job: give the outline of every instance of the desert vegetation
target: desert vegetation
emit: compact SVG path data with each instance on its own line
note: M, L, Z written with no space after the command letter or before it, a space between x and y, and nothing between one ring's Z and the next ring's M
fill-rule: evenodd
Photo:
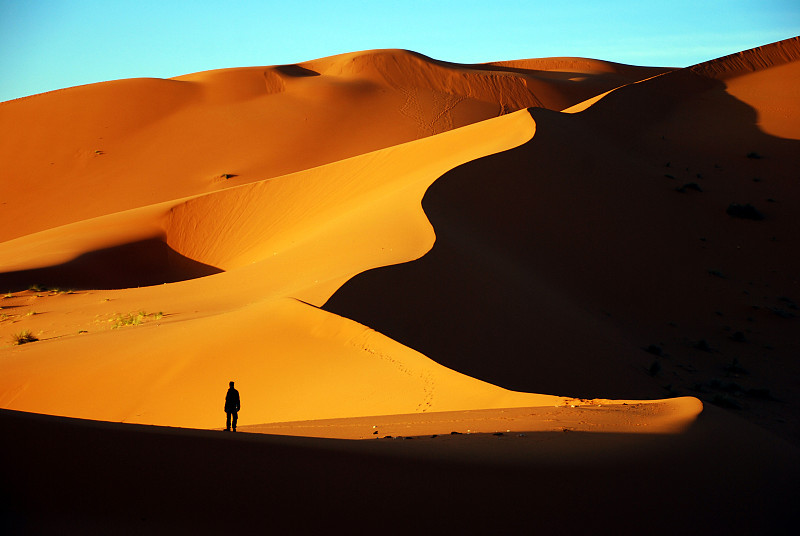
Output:
M766 217L762 213L752 205L748 203L743 205L738 203L731 203L726 210L726 213L732 217L737 218L757 221L762 220Z
M112 323L112 329L117 329L126 326L134 326L139 325L149 320L160 320L163 316L163 312L149 313L141 311L123 314L119 314L110 320Z
M24 344L38 341L39 339L35 336L28 330L23 330L19 332L12 335L12 344L16 345L20 345Z

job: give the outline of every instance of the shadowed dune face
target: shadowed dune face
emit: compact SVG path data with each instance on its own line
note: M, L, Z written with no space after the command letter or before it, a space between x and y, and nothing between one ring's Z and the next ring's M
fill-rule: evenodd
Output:
M800 207L795 171L800 168L800 141L775 138L758 129L756 110L727 93L725 83L683 70L616 90L581 114L560 114L540 109L532 110L538 132L526 145L457 167L432 185L422 203L438 237L431 253L412 263L373 270L353 278L332 297L325 309L360 321L446 365L508 388L541 392L569 392L579 396L643 397L664 394L664 387L681 392L721 373L731 360L747 361L752 371L747 383L767 383L785 399L794 398L788 376L798 379L798 367L788 367L783 378L771 374L800 350L789 320L769 312L785 297L790 304L799 299L796 286L800 225L793 216ZM754 204L768 215L763 223L733 219L725 210L733 202ZM671 359L660 359L642 350L655 342ZM646 372L655 360L667 369L651 381ZM730 339L740 329L753 340L746 346ZM715 353L697 352L694 342L708 340ZM774 414L760 417L774 427ZM690 362L697 375L679 367Z
M686 434L662 436L644 434L532 433L524 437L495 437L490 434L416 438L412 441L339 441L239 433L226 435L216 432L81 421L0 411L0 425L18 440L1 442L3 459L26 463L3 463L0 476L12 485L0 489L2 525L12 533L64 533L65 525L77 532L168 534L255 533L266 526L283 532L349 530L356 526L389 526L382 531L412 533L433 530L493 533L500 527L529 530L531 526L556 533L641 534L643 526L649 534L790 534L800 470L795 462L796 449L767 440L762 430L725 419L703 419ZM70 486L55 486L52 482L69 482ZM110 492L108 482L121 483Z
M0 286L4 291L15 292L27 289L33 284L48 288L75 289L120 289L156 285L203 277L221 272L220 269L195 261L178 253L167 245L162 239L154 238L107 248L82 254L73 260L60 265L19 271L0 273Z
M294 64L290 65L275 66L275 70L278 72L285 75L293 77L299 77L320 76L320 73L310 69L308 69L299 65Z

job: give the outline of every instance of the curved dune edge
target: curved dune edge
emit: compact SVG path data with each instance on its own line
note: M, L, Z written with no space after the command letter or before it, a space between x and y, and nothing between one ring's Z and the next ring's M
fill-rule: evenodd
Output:
M703 410L703 404L693 396L669 399L641 401L595 399L591 400L566 398L551 406L524 407L376 416L253 425L241 427L241 432L346 439L368 439L414 437L449 434L523 434L527 432L571 432L642 433L658 434L683 432L692 424Z
M105 420L213 428L219 427L219 400L208 400L230 379L236 379L246 401L241 423L291 421L372 415L553 406L568 402L565 397L509 391L454 372L364 326L317 309L349 278L368 269L416 260L432 247L434 232L419 205L422 194L437 177L463 163L522 145L534 135L536 125L525 110L418 140L268 180L246 179L239 187L197 186L165 201L56 227L2 243L3 259L14 258L13 270L51 265L91 251L140 239L161 239L181 255L227 272L162 286L102 292L89 291L70 296L23 293L11 297L15 320L0 325L4 338L25 323L42 339L36 344L6 349L0 369L0 405L11 409ZM378 74L390 86L396 83L398 58L390 54L385 65L350 57L274 69L282 83L250 76L258 71L237 72L247 83L228 95L218 83L176 96L186 111L195 102L241 104L260 97L263 83L267 95L288 94L288 85L325 74L334 77ZM111 331L106 323L119 313L164 311L164 316L141 325ZM211 72L186 77L185 84L202 84L221 74ZM422 74L439 81L447 70L437 62ZM83 164L102 155L79 154ZM489 81L506 81L506 75L486 75ZM689 410L678 422L693 419ZM146 124L163 127L160 118ZM190 86L172 85L179 93ZM140 141L145 127L136 129ZM461 77L446 82L458 85Z
M71 250L73 256L116 237L133 238L118 229L137 229L139 233L160 233L176 250L198 260L213 262L230 270L216 276L155 287L33 298L29 292L17 296L42 307L31 323L57 315L59 304L76 320L52 330L40 343L10 349L4 364L0 405L9 409L110 421L206 428L219 428L219 404L208 395L219 390L220 378L235 378L245 400L240 423L285 421L518 407L569 407L566 397L509 391L454 372L368 328L291 298L321 305L344 280L369 267L413 260L426 252L435 238L419 203L426 189L436 178L459 163L524 143L534 135L535 123L525 110L463 129L285 177L82 222L6 243L37 252L49 240L46 252ZM113 331L96 323L113 319L115 311L156 311L166 303L173 304L162 318ZM324 265L307 262L322 250L327 261ZM331 252L326 243L350 244ZM383 215L388 211L398 215L387 225ZM296 196L323 188L314 198ZM297 272L300 266L312 266L308 275ZM90 333L73 335L82 326ZM281 213L281 203L292 208Z
M326 260L325 265L313 267L315 275L337 280L371 268L415 260L428 251L436 238L421 207L421 199L429 185L447 171L463 163L526 143L535 134L535 123L526 109L445 133L303 171L222 190L159 203L61 226L0 243L0 269L4 272L55 266L91 252L146 239L160 239L185 257L228 271L245 267L256 276L279 277L270 271L287 256L313 254ZM300 283L298 288L277 288L273 279L258 286L256 294L263 298L293 296L320 305L327 297L311 299L295 270L285 274ZM215 292L229 292L227 284Z
M710 71L725 82L728 93L757 110L757 125L765 132L774 136L796 140L800 139L800 125L796 119L800 114L800 36L792 39L760 47L751 54L740 53L710 63L708 67L704 64L691 68L702 75Z
M795 37L728 55L691 66L687 69L704 76L724 80L771 68L800 60L800 36Z
M578 72L579 81L541 69L520 69L491 66L449 64L404 50L378 50L338 55L293 65L225 69L191 74L168 79L127 79L75 87L0 103L0 156L7 177L18 178L3 183L4 211L0 215L0 240L6 240L78 221L284 175L412 141L533 106L560 109L617 86L648 76L651 70L632 67L624 73ZM77 203L65 202L81 192L92 192Z
M100 218L4 243L18 252L57 251L78 254L113 237L115 224L149 233L158 226L176 250L197 260L214 261L230 271L213 276L166 285L114 291L81 291L68 295L22 291L3 303L21 309L16 318L38 335L40 343L5 348L0 385L0 405L10 409L103 420L207 428L219 426L219 404L213 394L230 379L236 379L243 397L242 423L474 408L551 405L562 399L554 396L511 392L449 370L372 330L299 301L322 304L343 281L368 267L415 259L429 249L435 237L419 204L425 190L439 175L462 162L526 142L536 130L531 115L524 111L462 129L278 179ZM110 329L115 316L132 311L163 312L159 318L145 316L143 325ZM214 214L234 214L230 226ZM18 325L3 323L4 337ZM396 217L386 222L387 210ZM37 315L26 316L35 306ZM231 252L245 252L244 259Z
M758 126L766 133L774 136L800 140L800 127L796 120L800 113L800 49L800 36L788 39L729 55L682 69L669 70L610 89L561 110L565 113L578 113L586 110L606 97L627 87L649 82L659 83L658 78L683 77L692 74L705 78L722 81L728 94L753 107L758 113Z

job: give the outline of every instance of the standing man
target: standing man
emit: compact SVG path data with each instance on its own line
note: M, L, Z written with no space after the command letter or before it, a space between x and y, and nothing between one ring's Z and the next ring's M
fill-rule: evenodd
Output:
M239 392L234 387L234 382L230 381L225 400L225 411L227 415L226 424L226 431L231 431L231 423L235 433L238 419L238 412L240 409L240 399Z

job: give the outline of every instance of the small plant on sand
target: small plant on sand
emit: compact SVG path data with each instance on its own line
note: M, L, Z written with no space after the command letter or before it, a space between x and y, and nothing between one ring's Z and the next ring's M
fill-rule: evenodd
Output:
M729 338L732 340L736 342L746 343L747 339L745 335L742 331L737 331L733 333L733 335Z
M728 409L741 410L743 409L743 405L737 400L727 395L723 394L715 394L711 400L712 403L720 407Z
M703 192L702 188L696 183L692 182L691 183L687 183L680 187L676 188L676 191L680 193L685 193L690 190L698 192Z
M751 388L746 391L749 396L760 399L765 400L776 400L776 399L768 388Z
M731 363L725 366L724 369L727 375L745 375L749 374L747 370L742 367L738 359L734 357L731 362Z
M56 287L52 288L48 288L48 293L49 291L51 295L74 294L76 292L72 289L64 289Z
M131 325L138 325L142 323L146 317L146 313L142 311L134 313L122 314L117 315L113 320L112 329L120 328L121 327Z
M650 344L650 345L643 349L647 352L654 355L659 357L663 356L663 349L658 345L654 344Z
M750 204L746 204L742 205L737 203L731 203L725 212L731 216L737 218L758 221L762 220L765 218L763 213Z
M133 325L140 325L149 317L155 320L160 320L163 316L163 312L153 313L147 313L143 311L125 314L120 314L111 320L113 322L112 329L116 329L124 326Z
M40 340L32 334L29 330L24 330L11 336L13 345L20 345Z
M708 352L710 352L709 353L714 351L710 344L704 339L701 339L694 344L693 347L694 348L701 351Z

